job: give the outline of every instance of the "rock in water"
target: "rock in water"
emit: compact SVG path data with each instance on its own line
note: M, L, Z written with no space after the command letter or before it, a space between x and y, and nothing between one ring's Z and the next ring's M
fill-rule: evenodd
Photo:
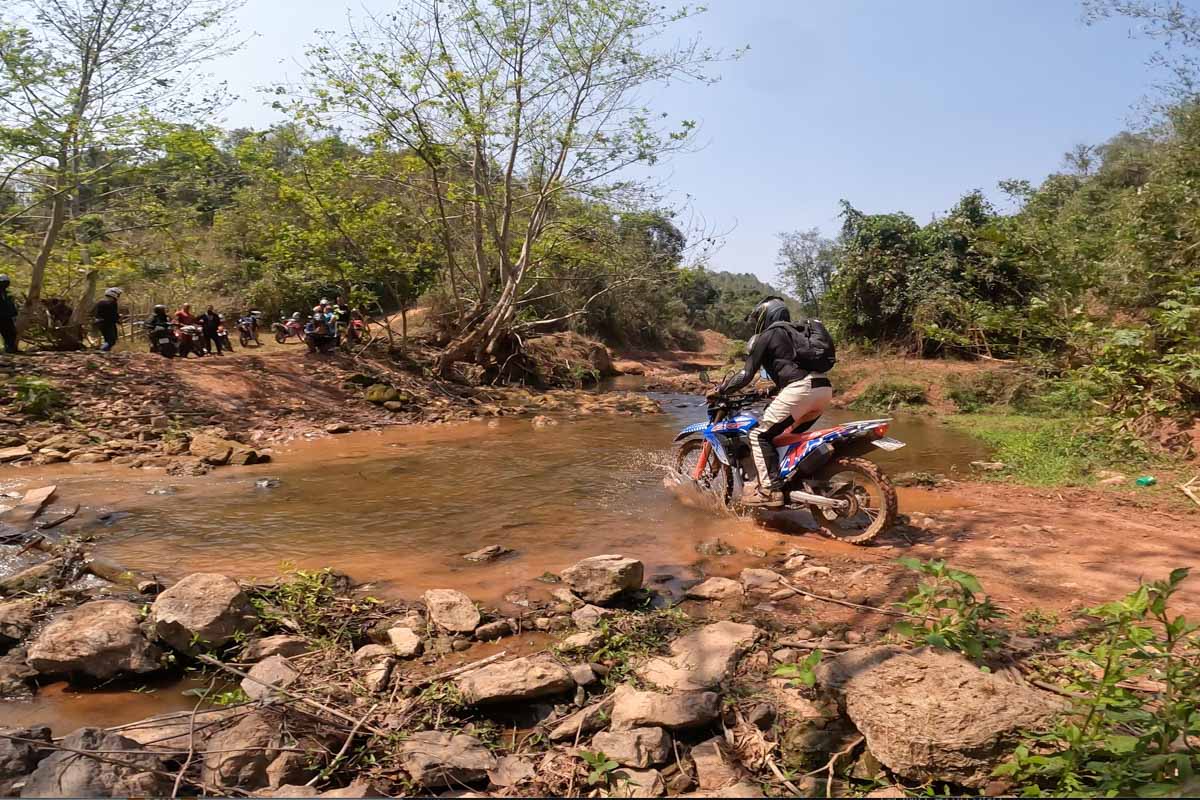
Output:
M101 600L87 603L59 615L42 632L29 649L28 664L42 674L86 675L102 680L125 674L150 673L160 668L160 651L145 638L140 627L140 615L138 607L129 602L114 600Z
M444 630L455 633L473 633L480 623L482 618L479 611L468 596L457 590L443 589L426 591L423 597L433 623Z
M464 555L463 558L470 561L482 563L490 562L513 552L510 548L500 545L490 545Z
M518 658L511 660L488 665L472 671L458 678L456 684L468 702L482 704L521 701L567 692L575 688L575 683L568 670L550 659Z
M172 788L167 765L162 757L142 752L142 745L119 735L92 728L82 728L67 736L61 743L63 748L78 751L99 751L107 761L101 761L64 750L53 753L42 760L27 780L21 797L106 797L137 796L146 797L167 796Z
M591 750L595 752L601 752L622 766L644 768L665 763L672 756L672 738L664 729L655 727L645 727L619 731L597 733L592 741Z
M614 730L627 730L631 728L659 726L674 730L698 727L711 723L718 717L720 700L715 692L677 692L673 694L639 691L627 685L620 685L613 695L613 707L611 722Z
M396 627L388 630L387 635L390 645L397 656L404 658L411 658L421 654L423 646L422 641L418 635L409 627Z
M637 673L645 681L660 687L683 691L699 691L716 687L761 633L755 626L726 621L710 624L677 639L671 644L671 656L654 658L641 667Z
M417 786L428 788L459 787L464 784L478 783L487 780L488 772L497 768L497 759L480 740L472 736L438 731L423 731L410 736L399 745L398 750L402 765Z
M740 599L744 593L741 584L728 578L720 577L712 577L686 591L687 597L695 599L708 600Z
M158 596L151 609L149 621L156 636L178 651L188 652L197 641L217 648L231 641L239 632L248 631L253 627L256 617L247 597L235 580L224 575L204 573L195 573L187 576Z
M865 737L868 749L894 773L914 781L943 780L976 788L984 788L997 764L1006 756L1022 730L1039 728L1063 708L1059 700L1048 694L1013 684L982 670L958 654L926 647L906 653L892 646L849 652L817 668L819 683L838 693L849 717Z
M607 554L584 559L561 573L562 578L574 593L589 603L603 605L615 599L623 593L641 588L644 574L644 564L640 561L620 555Z

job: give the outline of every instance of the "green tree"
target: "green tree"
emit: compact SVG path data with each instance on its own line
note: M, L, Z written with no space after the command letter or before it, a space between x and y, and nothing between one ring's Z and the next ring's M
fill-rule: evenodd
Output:
M800 299L809 315L816 316L820 314L821 300L828 290L832 282L838 258L836 242L821 236L817 228L779 234L780 244L776 265L780 270L778 280L785 289Z

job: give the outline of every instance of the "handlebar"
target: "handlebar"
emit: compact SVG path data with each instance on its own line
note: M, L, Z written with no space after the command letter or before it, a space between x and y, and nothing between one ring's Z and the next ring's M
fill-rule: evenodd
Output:
M771 397L770 393L766 391L761 391L729 396L722 396L710 403L710 407L714 409L721 409L730 410L744 408Z

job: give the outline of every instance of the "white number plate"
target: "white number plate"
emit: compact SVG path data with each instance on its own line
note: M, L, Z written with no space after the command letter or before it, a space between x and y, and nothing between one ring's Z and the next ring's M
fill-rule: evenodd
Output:
M890 437L883 437L872 441L872 444L877 447L886 451L892 451L897 450L907 445L904 442Z
M160 338L157 343L164 344L169 343L171 339L167 338Z

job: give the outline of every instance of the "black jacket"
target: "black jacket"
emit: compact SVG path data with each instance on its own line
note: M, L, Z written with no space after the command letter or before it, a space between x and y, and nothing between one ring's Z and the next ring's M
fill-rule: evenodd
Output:
M96 304L94 312L95 319L101 322L115 324L119 322L119 311L117 301L112 298L105 297Z
M729 394L739 390L751 382L760 369L764 368L778 390L794 382L805 378L809 373L796 363L796 349L792 339L791 326L784 324L777 324L769 327L755 338L743 369L727 378L717 391L723 394Z

